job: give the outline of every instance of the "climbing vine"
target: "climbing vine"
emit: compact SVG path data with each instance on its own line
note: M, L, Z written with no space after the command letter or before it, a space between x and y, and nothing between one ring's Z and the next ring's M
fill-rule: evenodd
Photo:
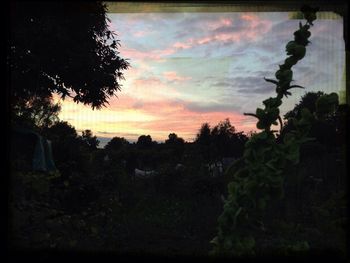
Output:
M213 246L212 254L240 256L255 254L255 241L254 234L265 229L262 221L265 210L271 200L283 198L283 184L285 171L290 167L299 163L300 146L304 143L313 139L307 136L315 119L321 119L338 104L338 96L334 93L320 97L316 104L317 111L314 115L305 107L301 112L301 117L290 119L295 129L284 136L283 143L277 143L275 132L270 126L280 124L280 129L283 126L279 108L282 103L282 98L291 95L290 89L304 87L297 85L291 85L293 78L292 67L305 56L306 50L311 34L309 30L316 18L317 9L304 6L301 10L306 21L304 25L300 22L298 30L294 32L294 40L287 43L286 48L287 57L275 74L276 79L265 79L266 81L275 85L276 97L271 97L263 101L264 108L257 108L255 113L244 113L258 119L257 128L263 131L253 135L245 145L243 157L235 162L226 173L233 179L228 185L228 196L224 203L224 209L218 220L218 234L211 242Z

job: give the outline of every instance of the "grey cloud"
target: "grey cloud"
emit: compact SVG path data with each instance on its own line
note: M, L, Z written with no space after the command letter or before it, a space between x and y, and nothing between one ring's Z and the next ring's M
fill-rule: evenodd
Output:
M227 87L232 86L232 83L225 81L219 81L221 82L217 82L211 85L211 86L216 87Z
M218 28L212 31L215 33L234 33L242 31L245 28L240 25L237 25L236 22L234 26L223 26ZM242 24L241 22L240 24Z
M214 82L211 86L215 87L219 87L226 88L223 92L228 95L233 95L235 92L251 94L252 93L261 94L265 94L271 92L272 88L264 79L263 77L267 76L268 72L262 71L252 72L251 76L239 76L225 79L220 81Z
M221 112L231 112L236 111L240 109L240 107L241 106L232 104L232 101L225 99L219 100L222 102L196 102L187 100L179 99L175 99L170 103L184 106L186 109L191 111L204 113L216 111Z
M141 101L138 101L134 103L132 107L136 109L142 108L144 105L145 104Z
M274 88L272 87L267 88L265 87L248 87L246 88L238 89L239 94L240 93L251 94L268 94L274 92Z
M270 71L256 71L255 70L254 75L258 77L265 78L263 77L270 78L267 76L271 76L269 75L274 74L274 71L272 70Z
M247 69L243 66L239 65L240 66L236 66L234 69L238 71Z
M113 132L99 131L97 131L97 132L97 133L104 134L116 134Z
M295 29L299 29L298 28L299 23L298 20L292 20L288 19L277 23L271 27L271 31L274 32L280 32L288 34L291 30Z
M254 76L248 76L246 77L235 77L234 80L234 85L238 87L253 87L257 85L265 84L266 83L263 78L259 76L260 77Z
M190 110L192 111L205 113L208 112L218 111L219 112L231 112L236 111L240 109L240 107L231 103L228 104L224 103L214 103L202 104L196 103L190 102L192 103L185 104L185 107Z

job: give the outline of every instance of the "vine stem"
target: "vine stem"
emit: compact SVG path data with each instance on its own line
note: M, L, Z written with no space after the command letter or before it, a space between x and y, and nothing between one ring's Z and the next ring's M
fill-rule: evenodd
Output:
M257 118L259 117L255 114L251 113L242 113L246 116L252 116L256 118Z
M282 119L279 114L278 118L280 125L280 132L281 132L283 128L283 124Z

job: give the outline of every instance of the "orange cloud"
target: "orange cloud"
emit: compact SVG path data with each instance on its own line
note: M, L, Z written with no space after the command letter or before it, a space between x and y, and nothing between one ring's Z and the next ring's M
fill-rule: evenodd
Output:
M210 112L202 112L188 109L182 101L177 101L171 98L149 101L143 98L138 98L122 93L118 97L110 100L108 108L93 111L90 107L74 103L70 98L62 102L62 110L60 114L60 119L68 121L78 130L91 129L95 135L105 137L123 136L128 139L133 140L143 134L150 134L154 140L162 141L166 139L169 133L174 132L188 141L192 141L203 123L207 122L212 126L216 125L219 121L229 118L232 125L234 125L237 131L241 131L248 132L255 129L255 119L243 115L237 112L222 112L218 111ZM54 99L58 100L57 95Z
M156 131L161 132L167 135L171 132L175 132L180 136L189 141L194 139L198 131L203 123L208 122L212 126L216 125L218 122L228 118L238 131L243 131L247 132L251 130L255 130L255 122L250 125L246 125L247 117L240 113L232 112L212 112L206 113L196 112L188 110L183 107L176 107L163 104L158 110L157 112L150 111L150 107L142 109L149 114L157 114L158 121L150 121L139 124L142 129L149 130L151 135L151 131ZM154 138L160 140L166 139L163 137Z
M145 116L153 116L153 121L152 119L142 122L125 121L124 125L130 126L129 130L138 130L144 132L141 134L150 134L154 140L165 140L170 132L174 132L188 141L193 140L196 134L203 123L207 122L213 126L224 119L229 118L237 130L240 131L248 132L252 130L256 130L255 125L255 120L237 112L199 112L187 109L183 103L169 100L164 100L160 101L148 102L143 101L142 105L138 110Z

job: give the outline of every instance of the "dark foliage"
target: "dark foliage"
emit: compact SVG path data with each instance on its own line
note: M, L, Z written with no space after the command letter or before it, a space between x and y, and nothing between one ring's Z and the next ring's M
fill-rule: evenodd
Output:
M107 144L105 147L106 151L109 152L113 151L117 151L121 149L125 146L129 144L129 143L125 138L121 137L113 137Z
M86 130L82 132L81 140L86 144L86 146L93 150L96 150L99 144L99 140L98 142L97 137L92 134L91 130Z
M235 126L232 126L229 119L225 120L220 122L215 126L211 129L208 123L202 124L201 128L198 133L195 141L200 147L201 154L206 161L209 162L222 159L224 157L232 157L237 158L243 154L244 145L247 140L247 136L242 132L236 132Z
M119 79L123 78L122 71L128 68L128 62L119 57L117 49L119 43L115 37L115 33L109 30L107 25L105 5L99 2L29 2L11 2L10 18L11 16L10 41L8 48L8 57L7 61L10 73L12 105L15 105L22 100L26 101L34 96L46 98L55 92L64 97L69 96L73 97L75 101L90 105L94 108L99 108L107 103L109 97L120 89Z
M39 131L49 127L58 121L58 115L60 111L60 105L52 102L52 96L44 97L40 97L36 96L26 100L18 100L16 104L13 107L11 113L11 125L13 126L24 127Z
M143 148L149 148L153 146L153 145L157 143L153 141L151 136L149 135L141 135L138 139L136 144L138 144L136 145L142 149Z

